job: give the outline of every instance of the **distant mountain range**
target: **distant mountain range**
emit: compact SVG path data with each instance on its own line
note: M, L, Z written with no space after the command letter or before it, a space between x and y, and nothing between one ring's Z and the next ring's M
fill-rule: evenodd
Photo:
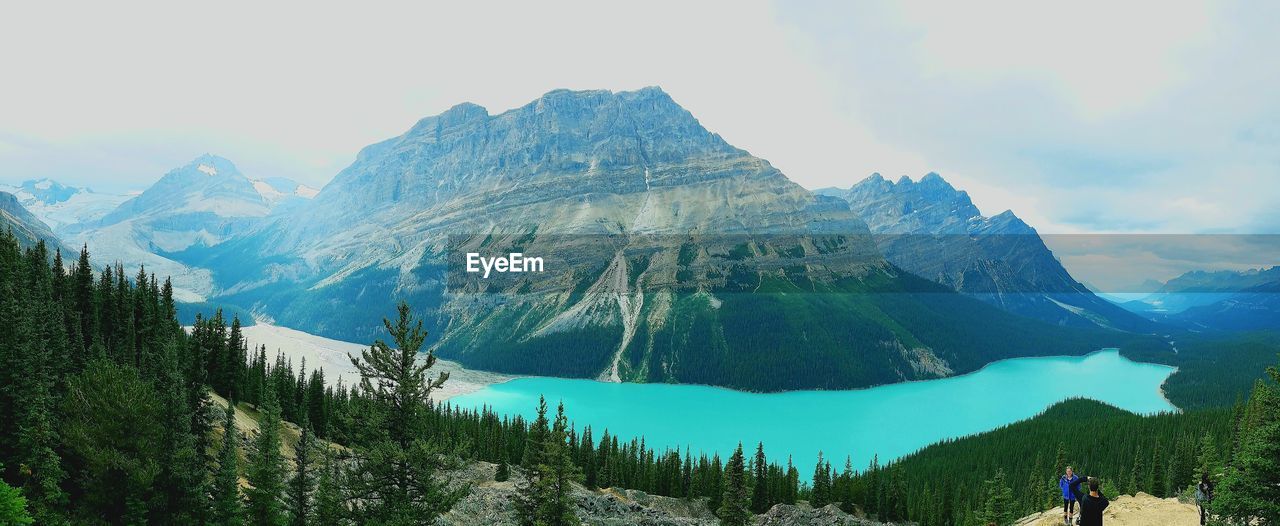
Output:
M1157 321L1194 330L1241 330L1275 328L1280 324L1280 265L1271 268L1240 271L1191 271L1168 281L1147 297L1122 303L1123 307Z
M176 295L181 301L200 302L214 293L212 273L207 269L189 266L170 259L166 254L199 246L212 246L248 229L276 209L291 206L314 195L314 190L285 179L252 180L241 174L229 160L211 155L204 155L168 173L145 191L135 195L100 194L88 189L63 186L48 180L23 182L30 208L58 226L55 231L72 246L87 245L97 261L105 264L120 261L131 267L145 265L149 271L173 277Z
M1097 298L1064 271L1031 228L1010 213L984 218L967 198L936 175L891 183L876 175L846 191L808 192L768 163L726 143L657 87L631 92L555 90L522 107L495 115L471 103L419 121L404 134L362 149L354 162L317 193L288 181L247 178L227 159L206 155L166 174L158 183L96 218L65 228L71 241L88 244L95 255L173 276L184 300L237 305L290 327L353 341L370 341L394 299L409 300L427 319L438 352L474 368L623 381L702 383L756 390L856 387L964 373L997 359L1029 355L1078 354L1131 341L1151 323ZM493 281L459 280L457 256L465 251L543 255L552 260L554 272Z
M99 193L91 189L64 185L51 179L26 180L17 186L0 185L0 190L13 194L26 209L56 232L65 235L67 229L74 229L97 221L130 197L130 196Z
M890 262L915 274L1015 313L1059 325L1114 328L1130 331L1149 331L1155 328L1149 321L1100 298L1072 277L1047 248L1034 229L1008 210L991 217L984 217L965 192L957 190L936 173L929 173L916 182L904 176L894 183L877 173L847 189L817 189L816 194L840 197L868 224L880 249Z

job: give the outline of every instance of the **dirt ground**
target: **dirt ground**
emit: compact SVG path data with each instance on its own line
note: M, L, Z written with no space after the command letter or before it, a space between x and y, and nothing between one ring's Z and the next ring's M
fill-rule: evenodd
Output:
M1109 526L1195 526L1199 524L1198 508L1193 504L1183 503L1175 499L1160 499L1144 493L1140 493L1135 496L1121 496L1111 502L1104 514L1104 525ZM1014 524L1016 526L1062 526L1062 508L1058 507L1050 511L1024 518Z

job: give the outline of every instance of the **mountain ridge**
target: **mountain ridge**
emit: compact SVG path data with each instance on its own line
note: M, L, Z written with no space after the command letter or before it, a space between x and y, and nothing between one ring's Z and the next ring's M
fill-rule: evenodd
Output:
M988 217L983 215L965 191L956 189L936 172L930 172L916 182L905 176L892 183L877 172L847 189L825 188L814 192L844 199L869 226L880 248L891 262L911 272L1015 313L1055 324L1103 327L1142 332L1154 330L1153 324L1098 297L1071 276L1040 238L1038 232L1010 210Z

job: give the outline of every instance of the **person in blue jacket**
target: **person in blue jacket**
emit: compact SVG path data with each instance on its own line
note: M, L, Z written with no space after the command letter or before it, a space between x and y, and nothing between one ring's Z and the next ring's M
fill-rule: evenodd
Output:
M1071 519L1075 511L1075 506L1082 496L1080 486L1087 479L1075 474L1072 467L1068 466L1065 470L1065 474L1059 477L1059 486L1062 494L1064 514L1064 524L1071 525Z

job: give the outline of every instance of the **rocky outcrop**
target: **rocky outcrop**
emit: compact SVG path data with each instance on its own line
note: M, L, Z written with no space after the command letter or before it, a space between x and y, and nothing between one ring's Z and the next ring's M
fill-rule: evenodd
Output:
M815 509L804 505L776 505L765 514L758 517L757 525L763 526L892 526L892 523L882 523L848 514L842 510L835 504L831 504L824 507Z
M577 504L576 514L584 524L607 526L643 525L658 526L711 526L719 523L708 509L704 500L689 500L649 495L640 491L611 489L589 490L576 483L573 488L573 497ZM519 525L513 505L517 486L524 479L519 467L512 467L512 479L498 483L493 480L496 465L477 461L468 465L464 470L453 473L453 484L469 484L470 492L435 524L442 526L482 526Z
M585 526L715 526L720 522L707 506L705 499L684 499L650 495L640 491L609 488L593 491L575 483L573 490L577 516ZM436 522L437 526L515 526L519 524L513 506L517 485L522 478L519 468L512 468L512 479L504 482L493 481L496 465L477 462L454 474L454 484L468 484L471 489L467 496ZM847 514L834 504L815 510L802 503L798 505L776 505L766 513L755 518L758 526L892 526Z

